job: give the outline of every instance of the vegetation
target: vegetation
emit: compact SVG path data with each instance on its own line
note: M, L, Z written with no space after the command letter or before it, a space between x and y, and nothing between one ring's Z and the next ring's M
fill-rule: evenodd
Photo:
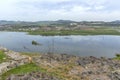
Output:
M43 73L45 73L49 75L55 76L61 79L65 80L69 78L69 80L73 79L75 77L67 75L67 72L71 69L73 65L69 64L70 65L62 65L52 68L48 67L50 66L46 66L42 65L38 66L37 65L33 63L28 63L30 64L26 64L15 68L10 70L7 72L1 75L1 79L3 80L7 80L5 79L12 74L20 75L28 73L35 71L39 71Z
M53 67L42 65L39 66L43 68L48 72L45 73L48 73L61 79L62 80L78 80L78 77L77 77L73 75L69 75L68 72L76 65L72 63L64 64L62 64L62 63L58 65Z
M0 63L5 61L9 58L4 54L4 51L0 50Z
M72 58L68 61L69 62L65 64L65 63L61 61L56 64L57 63L53 63L54 66L52 66L44 64L37 64L37 63L33 61L32 63L28 63L15 68L10 70L6 72L1 75L1 80L6 80L6 78L12 74L18 75L22 75L23 73L23 75L27 73L29 73L35 71L39 71L46 74L53 76L54 76L61 79L62 80L79 80L79 77L77 76L68 74L68 72L74 68L78 68L76 69L81 70L81 67L76 66L76 64L74 63L76 60L76 58ZM37 56L39 55L40 57L40 54L36 53L35 54L33 53L23 53L21 54L27 55L33 57L33 56ZM120 54L116 54L116 58L114 59L120 60ZM0 54L0 56L5 52L1 51Z
M120 35L120 21L106 22L92 21L88 22L90 21L84 21L78 22L67 20L60 20L56 21L46 21L30 22L22 22L16 21L18 22L14 21L0 21L1 22L0 25L1 25L0 30L3 31L16 31L25 32L29 32L29 34L36 35L47 35L45 36L54 35ZM36 46L36 42L33 42L33 46L35 44ZM3 26L4 25L6 26Z
M67 30L53 31L29 31L29 34L34 35L47 35L45 36L54 35L120 35L120 32L116 31L117 30L112 30L100 29L96 29L94 30Z
M40 56L42 54L40 53L35 52L37 53L33 52L35 53L28 52L21 52L22 55L27 55L31 57L36 56Z
M69 79L70 80L77 79L77 77L68 75L69 70L70 70L74 67L72 66L76 66L72 63L72 60L70 63L66 64L62 64L62 61L60 64L53 67L48 66L44 65L46 64L36 65L34 61L31 63L30 63L23 65L20 66L10 70L1 75L1 79L3 80L7 80L5 79L12 74L19 75L25 74L28 73L35 71L39 71L46 74L53 76L54 76L63 80ZM22 53L22 54L30 56L33 56L31 57L39 55L40 57L40 54L36 53L35 54L29 53Z
M116 55L115 59L120 60L120 54L116 54Z
M49 30L50 27L46 27L49 29L47 30L48 29L44 30L41 30L41 26L39 25L40 23L35 24L33 25L29 25L29 26L27 25L31 23L27 23L23 25L19 25L19 27L20 28L16 27L16 25L11 28L7 27L9 28L6 30L17 31L17 30L19 31L18 29L22 29L21 32L22 30L24 31L29 33L27 34L36 35L43 35L47 36L51 35L55 36L53 35L120 35L120 32L118 31L114 28L115 29L109 28L107 28L109 26L113 27L112 26L111 24L105 24L107 23L101 24L95 24L87 23L86 26L103 26L99 28L95 27L92 29L80 29L76 30L78 29L73 30L69 28L69 30L64 29L62 30L53 30L55 29ZM73 75L69 75L68 72L73 69L76 68L80 70L82 69L77 67L72 61L68 63L65 64L61 62L57 63L55 63L55 66L48 65L44 64L36 65L37 64L33 61L34 62L23 65L20 66L10 70L6 72L1 75L1 79L4 80L9 76L12 74L20 75L28 73L35 71L39 71L47 74L55 76L63 80L78 80L78 77ZM8 60L9 59L4 53L4 51L0 50L0 63L1 63ZM23 53L21 54L29 55L31 57L39 55L40 56L38 53ZM52 25L56 26L60 25L58 26L64 25L64 27L69 26L69 22L68 24L64 23L60 24L56 23L58 24L54 24ZM41 44L33 40L31 43L33 44L31 45L39 45ZM120 54L116 54L116 57L113 59L120 60ZM34 31L34 27L38 27L40 29L35 30ZM2 29L1 27L1 30L5 30L4 28ZM47 23L45 26L48 24L49 24L51 23ZM116 26L120 26L120 24L118 25ZM104 26L108 26L106 27L104 27ZM76 61L74 60L73 60L74 62ZM53 21L52 23L54 23Z
M2 74L1 78L3 79L1 80L4 80L9 76L12 74L23 74L28 73L34 71L38 71L45 72L45 69L39 67L33 63L29 63L24 65L23 65L16 68L12 69L7 72L3 74Z
M41 45L39 43L33 40L32 43L32 45Z

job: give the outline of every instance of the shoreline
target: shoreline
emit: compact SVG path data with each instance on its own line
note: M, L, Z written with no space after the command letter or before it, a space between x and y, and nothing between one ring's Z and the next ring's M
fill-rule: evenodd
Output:
M28 31L23 31L13 30L15 31L11 30L12 31L8 30L5 30L5 32L25 32L29 35L36 35L49 36L57 36L57 35L61 36L74 35L120 35L120 32L119 32L115 30L106 30L102 29L104 30L47 30L49 31L45 30L37 30L33 31L27 30ZM3 30L2 32L4 32Z

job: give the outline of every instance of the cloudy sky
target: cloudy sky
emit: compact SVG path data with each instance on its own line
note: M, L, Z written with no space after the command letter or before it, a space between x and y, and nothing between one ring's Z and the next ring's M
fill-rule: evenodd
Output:
M87 20L88 21L105 21L120 20L120 0L0 0L0 20L10 20L31 21L35 21L52 20L57 20L61 19L68 20L83 21Z

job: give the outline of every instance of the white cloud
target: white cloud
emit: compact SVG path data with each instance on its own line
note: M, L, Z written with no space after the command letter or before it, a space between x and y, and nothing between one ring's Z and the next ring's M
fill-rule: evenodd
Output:
M0 0L0 19L13 20L21 20L32 21L45 20L49 20L66 19L75 20L79 21L84 20L107 20L107 21L111 20L115 20L120 19L120 7L119 9L120 5L119 6L120 1L118 0L85 0Z

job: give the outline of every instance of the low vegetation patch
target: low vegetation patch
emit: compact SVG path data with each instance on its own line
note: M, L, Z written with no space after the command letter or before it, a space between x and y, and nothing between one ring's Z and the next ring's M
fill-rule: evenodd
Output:
M8 58L4 53L4 51L0 50L0 63L1 63L7 60Z
M116 54L116 55L115 59L120 60L120 54Z
M77 57L65 55L44 55L36 53L37 54L31 53L23 53L21 54L27 55L31 57L33 62L25 64L10 70L6 72L1 75L1 80L5 80L10 77L11 77L12 74L16 76L16 75L20 77L19 75L26 76L26 73L28 76L32 76L28 74L32 74L36 76L36 74L33 74L35 72L39 74L39 75L43 74L43 75L41 76L45 77L48 76L47 78L51 77L52 76L58 79L63 80L81 80L79 79L85 80L89 80L87 79L93 80L93 77L96 79L97 80L98 78L97 79L96 75L100 75L100 79L108 80L108 79L115 80L114 76L118 76L117 78L119 79L119 75L116 71L117 74L111 74L111 69L117 70L118 70L116 66L118 66L120 65L118 60L120 60L120 54L116 54L115 60L117 62L115 63L112 62L113 60L111 59L106 60L102 58L88 57ZM1 53L3 56L4 52L2 50L0 53L0 59L2 59L1 57ZM113 76L112 78L107 75ZM104 74L106 78L104 79ZM112 63L108 63L106 62L110 62ZM110 70L109 68L110 66L111 68ZM44 74L46 76L43 76ZM103 65L98 65L101 64ZM94 67L95 69L92 68ZM103 73L106 72L105 74ZM105 66L105 70L104 68ZM90 76L94 76L92 77ZM101 71L102 70L104 71Z
M67 65L63 64L61 64L58 66L52 67L40 65L42 66L39 66L47 70L47 74L48 73L53 76L55 76L62 80L78 80L78 77L77 77L73 75L69 75L69 71L76 65L72 64L65 64Z
M39 67L33 63L29 63L24 65L23 65L16 68L12 69L7 72L3 74L2 74L1 78L3 79L1 80L4 80L9 76L12 74L19 74L17 75L29 73L33 71L38 71L45 72L45 69L43 69Z
M40 56L41 54L42 53L33 52L35 53L27 52L21 52L22 55L26 55L32 57L36 56Z
M100 29L96 29L94 30L67 30L53 31L39 31L41 30L35 31L29 31L28 30L29 34L34 35L43 35L47 36L51 35L55 36L53 35L120 35L120 32L116 31L117 30L112 30Z
M32 43L32 45L40 45L40 43L38 43L38 42L33 40Z

